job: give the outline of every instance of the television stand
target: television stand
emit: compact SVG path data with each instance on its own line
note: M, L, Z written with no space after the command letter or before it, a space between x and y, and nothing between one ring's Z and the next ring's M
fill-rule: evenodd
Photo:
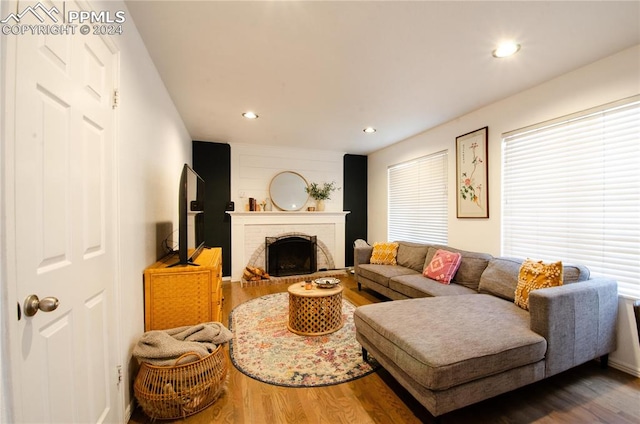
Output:
M145 331L166 329L215 321L220 322L222 318L222 248L205 248L192 264L179 266L173 262L177 259L177 253L166 257L145 269L144 274L144 301Z
M168 268L172 268L178 266L200 266L200 265L192 261L187 262L189 263L184 264L177 262L173 264L168 266Z

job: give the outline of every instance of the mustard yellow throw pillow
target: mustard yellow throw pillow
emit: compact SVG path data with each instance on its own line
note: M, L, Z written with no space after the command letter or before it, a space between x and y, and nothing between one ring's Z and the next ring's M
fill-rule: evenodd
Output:
M398 243L394 242L384 243L380 243L378 242L373 244L373 249L370 261L371 264L396 265L397 263L396 259L398 247Z
M518 281L515 293L515 304L524 309L529 311L529 296L530 292L537 289L559 286L563 285L563 267L562 262L558 262L546 264L541 261L535 261L527 258L523 263L519 271Z

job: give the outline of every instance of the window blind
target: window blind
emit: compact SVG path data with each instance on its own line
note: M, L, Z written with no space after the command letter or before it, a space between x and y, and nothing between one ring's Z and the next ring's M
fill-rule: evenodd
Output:
M502 250L504 255L580 263L589 267L592 276L605 276L618 280L619 293L640 299L640 95L629 99L544 124L503 135L503 187Z
M388 241L395 241L401 240L426 243L447 244L448 237L447 218L448 211L447 190L447 152L443 151L407 162L388 167Z

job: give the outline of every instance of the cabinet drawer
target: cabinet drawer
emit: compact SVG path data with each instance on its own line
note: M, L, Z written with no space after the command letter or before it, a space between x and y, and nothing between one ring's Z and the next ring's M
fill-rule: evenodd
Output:
M172 328L187 325L192 325L208 321L210 317L209 306L212 294L210 290L210 271L197 272L151 275L148 284L145 284L145 311L149 311L144 331Z

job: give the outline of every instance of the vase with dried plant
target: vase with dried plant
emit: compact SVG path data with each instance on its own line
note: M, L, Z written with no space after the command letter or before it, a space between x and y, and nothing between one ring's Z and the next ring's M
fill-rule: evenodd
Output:
M313 182L308 185L305 190L316 202L316 211L324 211L325 206L323 201L331 199L331 194L335 191L340 189L335 181L329 183L326 182L321 185L317 183Z

